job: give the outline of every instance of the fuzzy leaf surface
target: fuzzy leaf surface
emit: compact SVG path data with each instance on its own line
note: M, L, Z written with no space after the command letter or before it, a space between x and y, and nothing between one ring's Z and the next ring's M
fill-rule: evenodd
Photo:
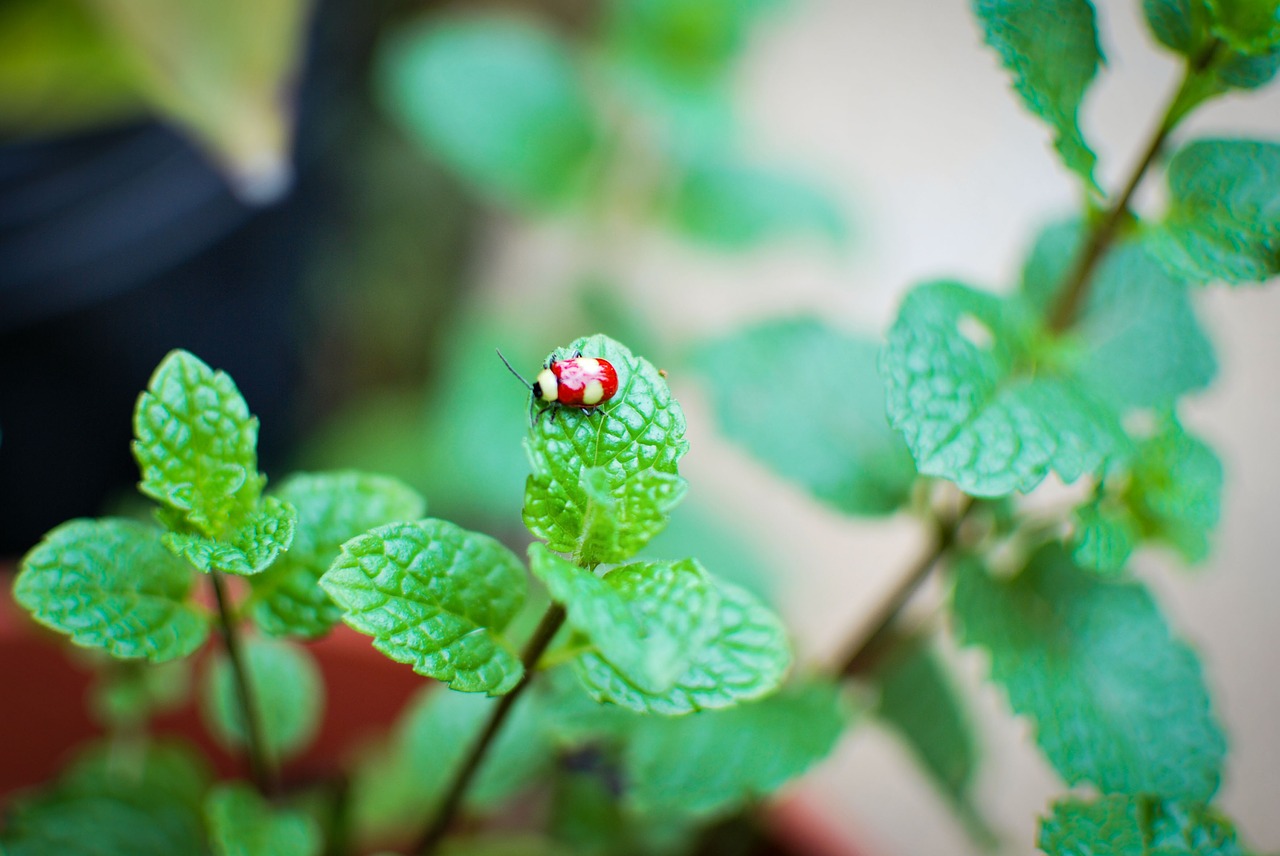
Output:
M1035 554L1022 572L1010 581L997 581L976 561L960 567L953 606L964 644L980 646L990 653L992 678L1004 688L1014 711L1033 720L1041 749L1070 786L1089 782L1105 793L1155 793L1171 799L1206 801L1218 787L1226 742L1213 718L1198 660L1190 648L1173 637L1155 602L1139 583L1109 581L1081 571L1058 545L1048 545Z
M201 646L208 634L208 616L189 599L195 578L190 569L162 545L157 528L126 519L108 518L99 520L72 520L55 528L23 558L14 586L14 598L39 622L70 637L77 646L102 649L115 658L145 658L155 663L189 655Z
M342 543L382 524L419 519L425 512L426 502L415 490L393 478L351 471L328 473L298 474L287 479L274 494L297 510L298 522L290 550L266 571L253 579L254 592L253 619L258 626L271 635L319 638L342 618L342 611L319 586L319 579L339 555Z
M1026 303L981 292L957 283L941 282L918 286L906 296L879 362L886 387L886 407L890 423L901 431L921 473L950 479L971 495L993 497L1034 488L1053 470L1066 482L1099 470L1127 449L1128 440L1114 411L1086 389L1066 369L1043 366L1035 350L1038 328Z
M208 572L217 570L246 576L260 573L273 564L284 550L289 549L295 534L297 514L291 505L274 497L265 497L247 514L225 540L214 539L195 532L167 532L162 539L166 547L198 569Z
M588 638L600 656L626 679L644 691L657 694L669 691L689 666L698 648L706 642L712 629L702 619L715 612L719 594L714 583L696 561L634 563L617 567L602 578L553 554L540 544L530 546L531 571L547 586L553 600L565 606L569 624Z
M1147 238L1152 252L1175 276L1194 283L1221 281L1231 284L1259 283L1280 273L1280 144L1251 140L1199 140L1182 147L1171 160L1168 169L1170 204L1163 220L1149 231Z
M1066 165L1094 189L1093 169L1097 159L1085 140L1078 124L1078 113L1085 93L1103 60L1098 43L1094 8L1088 0L973 0L973 9L982 27L986 41L999 55L1027 109L1048 123L1054 132L1054 145Z
M527 481L523 517L528 529L555 551L574 555L585 566L629 560L665 524L666 516L684 492L676 464L687 450L684 413L655 367L609 337L598 335L580 339L556 353L559 359L578 353L608 360L618 373L618 393L591 415L565 407L554 415L537 418L525 443L532 471ZM613 523L602 522L611 515L606 503L592 499L606 494L613 498ZM628 518L642 523L632 536L622 537Z
M627 799L638 809L653 816L712 814L769 795L828 755L848 722L838 687L829 684L811 683L781 689L768 697L722 710L705 710L678 717L645 717L637 721L625 745L623 760Z
M734 250L756 246L774 239L810 235L822 238L838 246L845 241L847 227L833 200L819 188L782 173L751 166L726 164L718 161L694 165L683 175L673 201L670 215L680 232L713 247Z
M582 186L584 170L599 136L584 87L565 44L548 31L509 18L473 17L404 30L387 44L380 58L377 79L382 102L412 135L454 172L489 195L521 205L549 206L574 195Z
M599 653L585 653L574 661L580 679L593 698L642 712L677 715L699 710L722 708L766 695L780 684L791 662L791 651L781 620L746 590L707 575L719 597L705 599L702 615L687 616L696 620L702 642L687 640L686 665L669 688L659 693L645 690ZM637 605L650 610L658 605L637 600ZM701 570L695 559L688 562ZM619 585L629 578L621 577Z
M188 524L208 537L219 537L254 508L266 479L258 472L256 449L258 424L231 378L223 372L215 371L187 351L176 350L167 355L156 369L135 408L133 452L141 471L139 490L181 515Z
M916 473L909 449L885 418L884 384L875 370L879 346L836 330L816 319L799 318L765 323L704 347L698 359L724 432L783 477L805 488L818 499L845 513L874 515L892 513L907 501Z
M1174 278L1138 243L1124 243L1110 251L1094 272L1088 295L1070 331L1063 360L1069 362L1071 373L1085 389L1118 411L1131 407L1160 407L1171 405L1179 396L1206 388L1217 372L1212 346L1198 321L1187 285ZM1038 238L1022 271L1021 293L1040 314L1047 313L1082 245L1082 231L1076 223L1049 226Z
M204 811L215 856L319 856L323 844L320 831L315 821L303 812L274 808L247 784L232 783L216 786L206 798Z
M314 736L319 725L324 703L324 683L314 659L304 647L288 642L257 637L243 639L243 650L250 687L257 705L264 745L274 758L282 761L306 748ZM237 749L246 744L246 733L233 671L225 655L219 654L210 664L205 674L202 711L209 729L226 748Z
M1041 820L1038 847L1050 856L1244 856L1231 824L1211 810L1195 804L1187 804L1134 795L1112 795L1100 797L1088 802L1072 799L1056 803L1050 816Z
M518 612L525 599L527 584L523 563L498 541L439 519L426 519L418 522L385 524L345 543L340 556L321 579L321 586L345 612L343 620L357 630L373 637L374 647L395 661L411 664L416 672L445 681L454 690L500 695L512 689L524 671L521 662L501 634Z

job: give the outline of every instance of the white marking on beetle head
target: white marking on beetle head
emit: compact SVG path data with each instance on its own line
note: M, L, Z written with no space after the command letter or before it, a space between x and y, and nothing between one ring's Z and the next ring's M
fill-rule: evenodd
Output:
M558 394L558 382L555 375L551 369L547 368L542 370L537 376L535 380L535 384L539 389L541 393L540 397L547 402L553 402L557 400Z

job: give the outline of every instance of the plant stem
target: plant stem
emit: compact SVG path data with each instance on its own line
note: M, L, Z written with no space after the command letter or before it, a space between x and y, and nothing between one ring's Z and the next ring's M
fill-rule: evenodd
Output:
M254 699L236 623L231 613L230 603L222 578L222 572L214 570L209 573L217 603L223 639L232 669L246 735L246 754L252 777L258 789L264 796L273 796L276 790L276 780L275 771L265 747L259 709Z
M1179 85L1166 105L1159 123L1118 197L1093 228L1058 293L1047 319L1049 330L1060 334L1073 324L1085 302L1094 271L1115 238L1128 213L1131 200L1138 186L1164 147L1170 134L1183 116L1183 98L1194 78L1208 67L1217 51L1216 39L1198 56L1187 65Z
M536 665L565 621L566 613L563 606L552 603L526 645L521 658L525 672L514 688L499 699L481 733L458 768L450 785L433 818L413 851L422 856L432 853L446 834L461 804L463 796L514 704L532 680Z
M923 582L954 546L958 530L975 505L973 498L966 495L956 513L945 520L934 518L934 531L929 548L903 575L880 604L870 619L860 628L846 645L832 674L840 679L862 675L874 661L877 654L891 636L892 630L908 601Z

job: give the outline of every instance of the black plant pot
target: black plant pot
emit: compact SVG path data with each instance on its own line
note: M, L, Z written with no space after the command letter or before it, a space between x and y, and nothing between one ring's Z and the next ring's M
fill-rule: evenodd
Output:
M261 451L267 462L286 440L294 357L291 300L300 276L300 251L307 227L305 181L275 207L254 209L234 199L223 180L185 140L158 124L138 124L71 137L0 146L0 521L0 555L16 555L32 545L46 529L69 517L99 514L112 495L137 479L128 451L131 405L156 364L170 348L185 347L233 375L263 420Z

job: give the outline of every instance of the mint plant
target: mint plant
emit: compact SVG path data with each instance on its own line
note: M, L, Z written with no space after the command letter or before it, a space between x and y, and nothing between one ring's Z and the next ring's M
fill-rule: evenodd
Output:
M1228 748L1199 659L1131 568L1134 553L1155 546L1194 564L1208 556L1221 511L1223 468L1211 446L1183 424L1182 400L1211 386L1219 366L1194 308L1198 288L1261 283L1280 274L1280 142L1181 138L1182 121L1216 96L1266 85L1280 68L1280 8L1274 0L1146 0L1141 8L1155 40L1181 58L1181 78L1119 187L1105 188L1078 114L1103 61L1095 12L1088 0L974 0L973 13L1025 106L1046 124L1081 204L1029 238L1019 280L1002 293L947 279L913 287L881 343L812 318L777 318L693 348L688 367L712 379L709 399L726 435L829 508L851 516L918 515L927 542L826 667L796 665L781 618L706 555L646 555L685 496L686 417L657 367L607 334L579 338L549 355L606 358L618 371L619 391L593 413L564 407L529 421L521 521L534 541L524 549L426 513L423 497L396 478L350 471L296 474L270 492L256 462L256 422L230 379L182 351L168 356L139 400L134 424L141 493L159 503L154 522L117 518L63 523L23 559L14 595L36 620L115 660L98 695L112 733L49 786L15 806L0 842L7 854L62 851L89 836L108 853L312 854L386 845L404 852L691 853L728 832L758 838L762 802L829 753L859 711L899 733L981 848L1003 845L971 787L983 758L968 707L936 645L940 632L976 652L1064 786L1062 797L1044 808L1036 845L1049 856L1180 854L1238 856L1250 852L1216 802ZM590 230L631 217L722 248L745 248L793 231L840 234L822 193L741 158L724 85L742 42L769 3L615 1L595 36L579 45L530 24L484 17L406 28L382 52L378 89L389 108L440 163L492 201L530 215L569 216ZM344 623L425 681L394 731L338 776L337 798L313 783L279 782L278 762L305 747L322 714L323 689L305 645ZM203 676L203 708L212 734L246 753L252 782L216 783L194 750L147 736L147 718L182 692L180 667L214 631L225 643ZM910 620L905 608L929 576L941 576L942 608ZM1135 191L1163 169L1169 193L1158 211L1137 209ZM544 797L493 824L486 824L537 783ZM1050 514L1021 497L1047 487L1061 499ZM805 411L779 407L760 391L784 389ZM474 476L492 469L453 460L451 473ZM478 397L472 373L450 405Z

